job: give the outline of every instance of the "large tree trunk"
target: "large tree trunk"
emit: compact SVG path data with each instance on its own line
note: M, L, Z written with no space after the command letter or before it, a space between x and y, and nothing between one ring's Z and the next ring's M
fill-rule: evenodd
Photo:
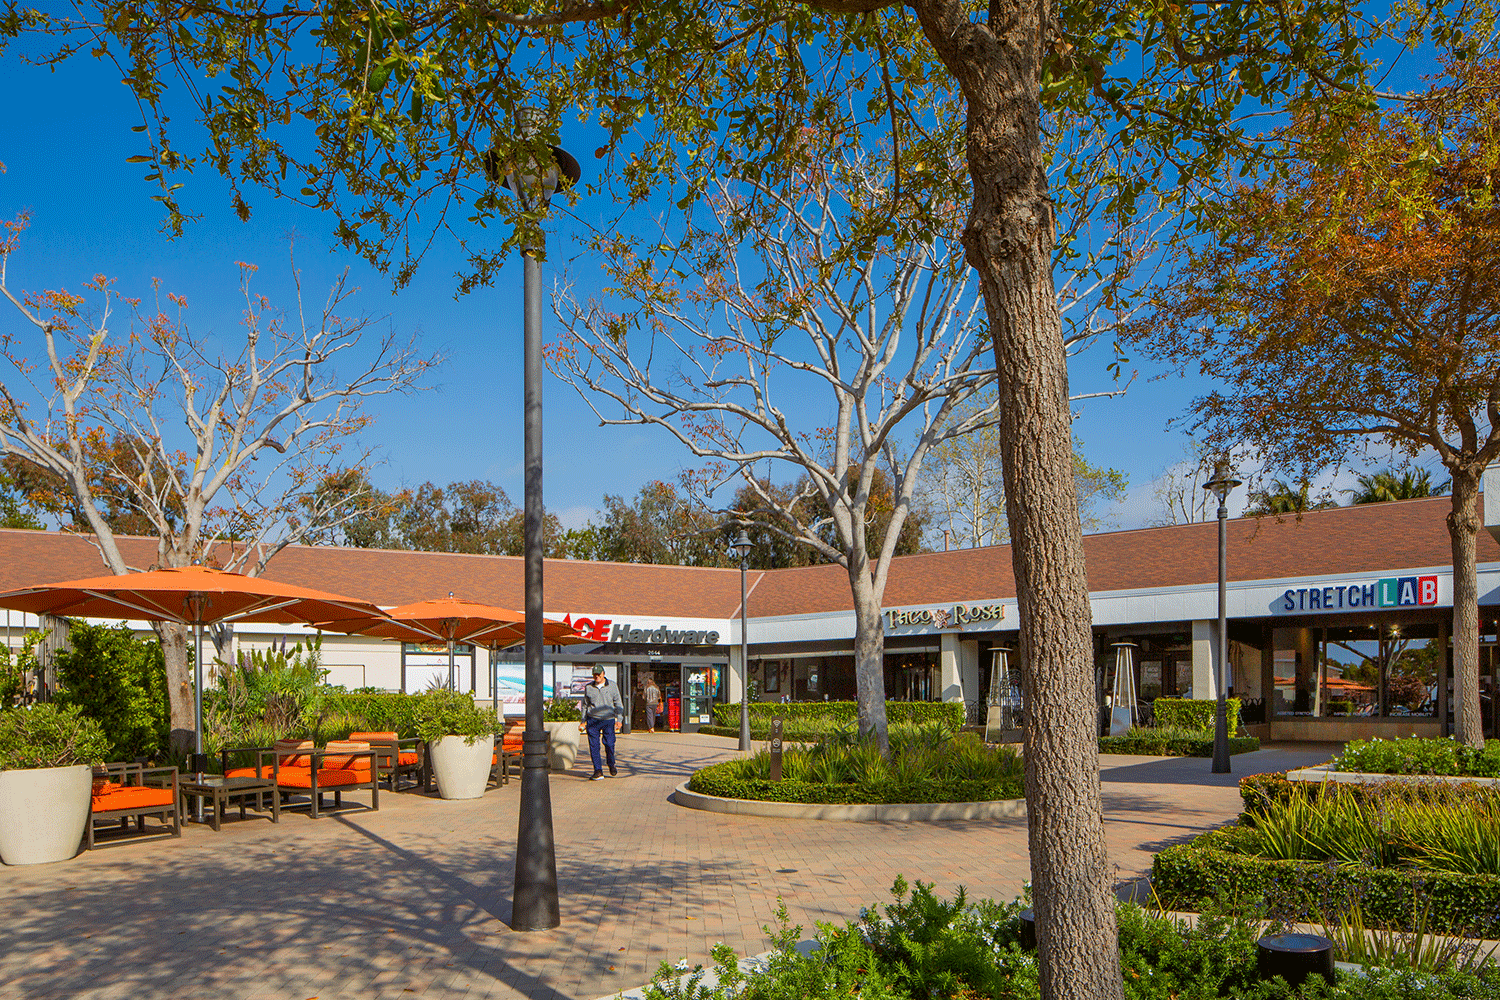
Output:
M1457 741L1475 747L1483 747L1483 725L1478 686L1478 635L1479 627L1476 538L1483 522L1478 507L1481 470L1452 469L1452 508L1448 516L1453 566L1453 612L1452 635L1453 663L1458 703L1455 715ZM1446 683L1444 656L1438 659L1438 685Z
M1066 363L1051 269L1055 235L1041 142L1040 70L1043 47L1052 32L1053 14L1047 3L991 0L986 24L975 24L957 0L925 0L914 5L926 34L968 99L967 152L976 196L964 238L967 259L981 279L999 375L1000 443L1020 619L1020 648L1028 706L1024 751L1030 851L1038 942L1041 996L1047 1000L1106 1000L1124 997L1099 786L1090 607L1074 478Z
M881 595L876 594L867 570L850 570L850 578L856 621L854 644L855 673L859 731L861 735L874 735L883 755L889 751L889 745L884 674L883 625L881 621ZM860 563L859 559L851 559L851 563Z
M170 713L170 746L173 752L179 754L191 753L194 748L194 733L196 727L192 670L188 652L188 628L175 623L161 622L152 624L159 639L163 653Z

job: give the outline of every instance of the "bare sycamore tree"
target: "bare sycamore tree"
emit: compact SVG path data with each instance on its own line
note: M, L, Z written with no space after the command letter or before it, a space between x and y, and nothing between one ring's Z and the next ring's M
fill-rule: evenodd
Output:
M1216 503L1202 486L1213 476L1216 451L1205 443L1189 440L1184 446L1184 457L1163 470L1153 482L1152 493L1157 505L1157 512L1151 523L1154 527L1207 521L1215 516Z
M551 353L553 370L576 388L604 423L661 426L707 466L705 493L735 477L757 508L730 513L818 552L848 573L856 619L855 653L860 729L887 747L881 609L887 574L924 460L934 446L994 424L993 369L984 363L989 344L961 250L951 237L903 242L880 235L870 206L882 203L882 191L863 164L848 157L826 170L811 170L800 187L778 190L748 182L720 183L709 201L711 225L690 227L676 249L681 267L674 272L624 240L611 240L604 256L624 311L597 300L580 301L563 288L553 304L568 333ZM778 490L754 465L780 462L796 469L798 487ZM833 404L832 426L817 428L806 413L815 398ZM890 505L883 533L871 532L880 504ZM955 411L980 394L987 397L955 419Z
M84 285L96 304L86 311L86 296L63 291L23 292L10 285L9 264L27 220L7 223L7 239L0 246L0 291L23 321L21 330L3 333L0 348L11 375L0 382L0 453L20 458L61 483L59 506L73 510L75 528L89 533L110 573L133 571L116 542L120 524L146 525L157 539L156 566L183 567L197 560L254 575L313 521L331 523L358 512L348 496L325 504L313 492L329 471L347 463L352 438L371 421L362 405L369 397L417 389L420 378L438 361L387 334L371 349L364 337L374 321L342 314L355 290L340 276L320 309L306 309L297 270L295 312L282 314L249 287L255 267L242 264L243 338L233 353L210 354L211 335L194 333L185 322L186 301L172 294L150 308L120 296L102 276ZM174 746L190 745L194 711L185 629L165 623L157 628L165 654ZM131 313L129 333L116 335L111 324L122 306ZM345 359L359 370L352 378L338 376L334 366Z

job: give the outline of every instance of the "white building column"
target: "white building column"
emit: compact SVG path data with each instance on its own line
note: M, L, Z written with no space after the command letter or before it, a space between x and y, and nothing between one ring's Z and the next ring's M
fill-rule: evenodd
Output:
M742 673L740 665L740 646L736 643L729 650L728 682L727 686L729 703L738 704L741 699L741 681Z
M959 642L959 656L961 693L966 702L977 698L981 688L979 646L977 640L964 640Z
M964 700L964 693L960 664L960 634L945 632L940 634L939 674L939 700L946 702Z
M1219 692L1218 661L1218 624L1216 620L1196 620L1192 622L1193 698L1198 699L1217 699Z

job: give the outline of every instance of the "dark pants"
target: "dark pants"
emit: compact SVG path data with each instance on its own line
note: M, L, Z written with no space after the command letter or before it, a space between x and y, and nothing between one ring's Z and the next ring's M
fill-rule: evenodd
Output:
M656 721L659 713L658 706L652 705L648 703L645 707L646 718L648 731L654 731L656 727Z
M594 773L601 773L606 762L611 769L615 768L615 719L594 719L587 719L586 725ZM605 760L601 761L600 744L603 739Z

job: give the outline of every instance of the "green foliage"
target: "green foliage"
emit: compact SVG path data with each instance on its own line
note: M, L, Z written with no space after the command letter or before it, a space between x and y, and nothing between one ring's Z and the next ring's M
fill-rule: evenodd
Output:
M873 740L854 739L823 742L808 748L789 748L782 753L783 780L770 781L770 754L766 752L702 768L690 779L689 788L700 793L730 798L811 803L895 803L984 801L1019 798L1024 794L1020 759L1011 747L990 748L971 733L954 739L935 727L910 738L892 737L890 757L883 757Z
M741 972L731 949L721 945L713 950L717 983L708 987L702 967L684 976L664 963L646 994L647 1000L803 1000L830 997L865 1000L1034 1000L1040 996L1036 954L1020 947L1019 914L1025 902L969 901L961 888L952 900L937 897L931 885L918 881L911 889L900 875L891 890L895 901L867 908L859 923L818 924L815 949L798 950L801 928L791 925L784 903L778 908L776 928L765 928L773 946L765 966ZM1295 990L1280 980L1261 982L1257 976L1255 943L1260 933L1258 912L1207 913L1192 926L1127 903L1116 907L1120 959L1126 1000L1419 1000L1500 1000L1500 966L1478 966L1455 953L1448 964L1437 958L1422 972L1390 954L1392 969L1373 968L1357 976L1340 972L1332 985L1316 977Z
M29 707L8 709L0 713L0 770L47 768L85 764L96 765L108 760L110 744L98 722L84 714L79 708L46 703L40 703Z
M266 650L242 651L234 664L216 663L204 693L204 748L210 754L222 748L265 746L280 738L320 738L325 717L337 713L350 714L330 701L339 695L322 683L327 671L320 666L321 644L316 636L306 645L300 642L290 646L283 640Z
M577 700L570 698L553 698L547 702L544 708L544 721L581 721L582 717Z
M71 651L58 652L55 660L60 689L56 700L59 705L74 706L99 723L109 742L108 759L121 760L155 756L166 748L170 730L170 711L167 694L164 660L159 641L138 639L128 626L102 627L75 620L70 626Z
M366 724L361 728L371 731L395 731L402 739L416 736L418 708L423 695L412 695L396 692L355 692L331 694L327 702L330 711L361 718Z
M773 717L782 717L789 727L792 723L807 723L806 730L830 733L840 729L851 730L858 725L857 702L828 701L804 703L762 703L749 705L752 730L763 729L768 732ZM905 724L918 726L936 722L956 733L965 722L965 708L961 702L922 702L886 701L887 721L893 726ZM736 703L716 704L713 711L714 725L738 732L740 706Z
M34 648L41 633L31 632L24 638L22 649L13 652L7 645L0 644L0 711L21 703L28 689L28 678L36 668Z
M1332 922L1323 921L1323 933L1333 942L1336 959L1361 965L1395 969L1411 969L1427 973L1459 972L1472 974L1494 959L1497 945L1485 950L1476 944L1459 937L1435 935L1428 926L1428 913L1426 908L1417 915L1410 932L1367 928L1361 907L1356 904Z
M1100 737L1098 751L1102 754L1131 754L1135 755L1211 757L1213 752L1213 734L1196 729L1135 728L1122 735ZM1257 751L1261 746L1257 737L1231 737L1228 742L1230 755Z
M434 741L449 735L462 736L471 745L484 736L491 736L502 730L503 724L489 708L479 709L471 695L444 689L425 693L418 699L414 720L415 735L425 741Z
M1200 699L1158 698L1152 704L1152 712L1157 726L1161 728L1195 730L1210 732L1214 729L1217 701ZM1226 715L1229 733L1233 734L1239 731L1241 702L1239 698L1226 698Z
M1470 747L1451 738L1411 738L1352 740L1333 762L1336 770L1350 772L1477 777L1500 777L1500 740L1489 740L1483 748Z

